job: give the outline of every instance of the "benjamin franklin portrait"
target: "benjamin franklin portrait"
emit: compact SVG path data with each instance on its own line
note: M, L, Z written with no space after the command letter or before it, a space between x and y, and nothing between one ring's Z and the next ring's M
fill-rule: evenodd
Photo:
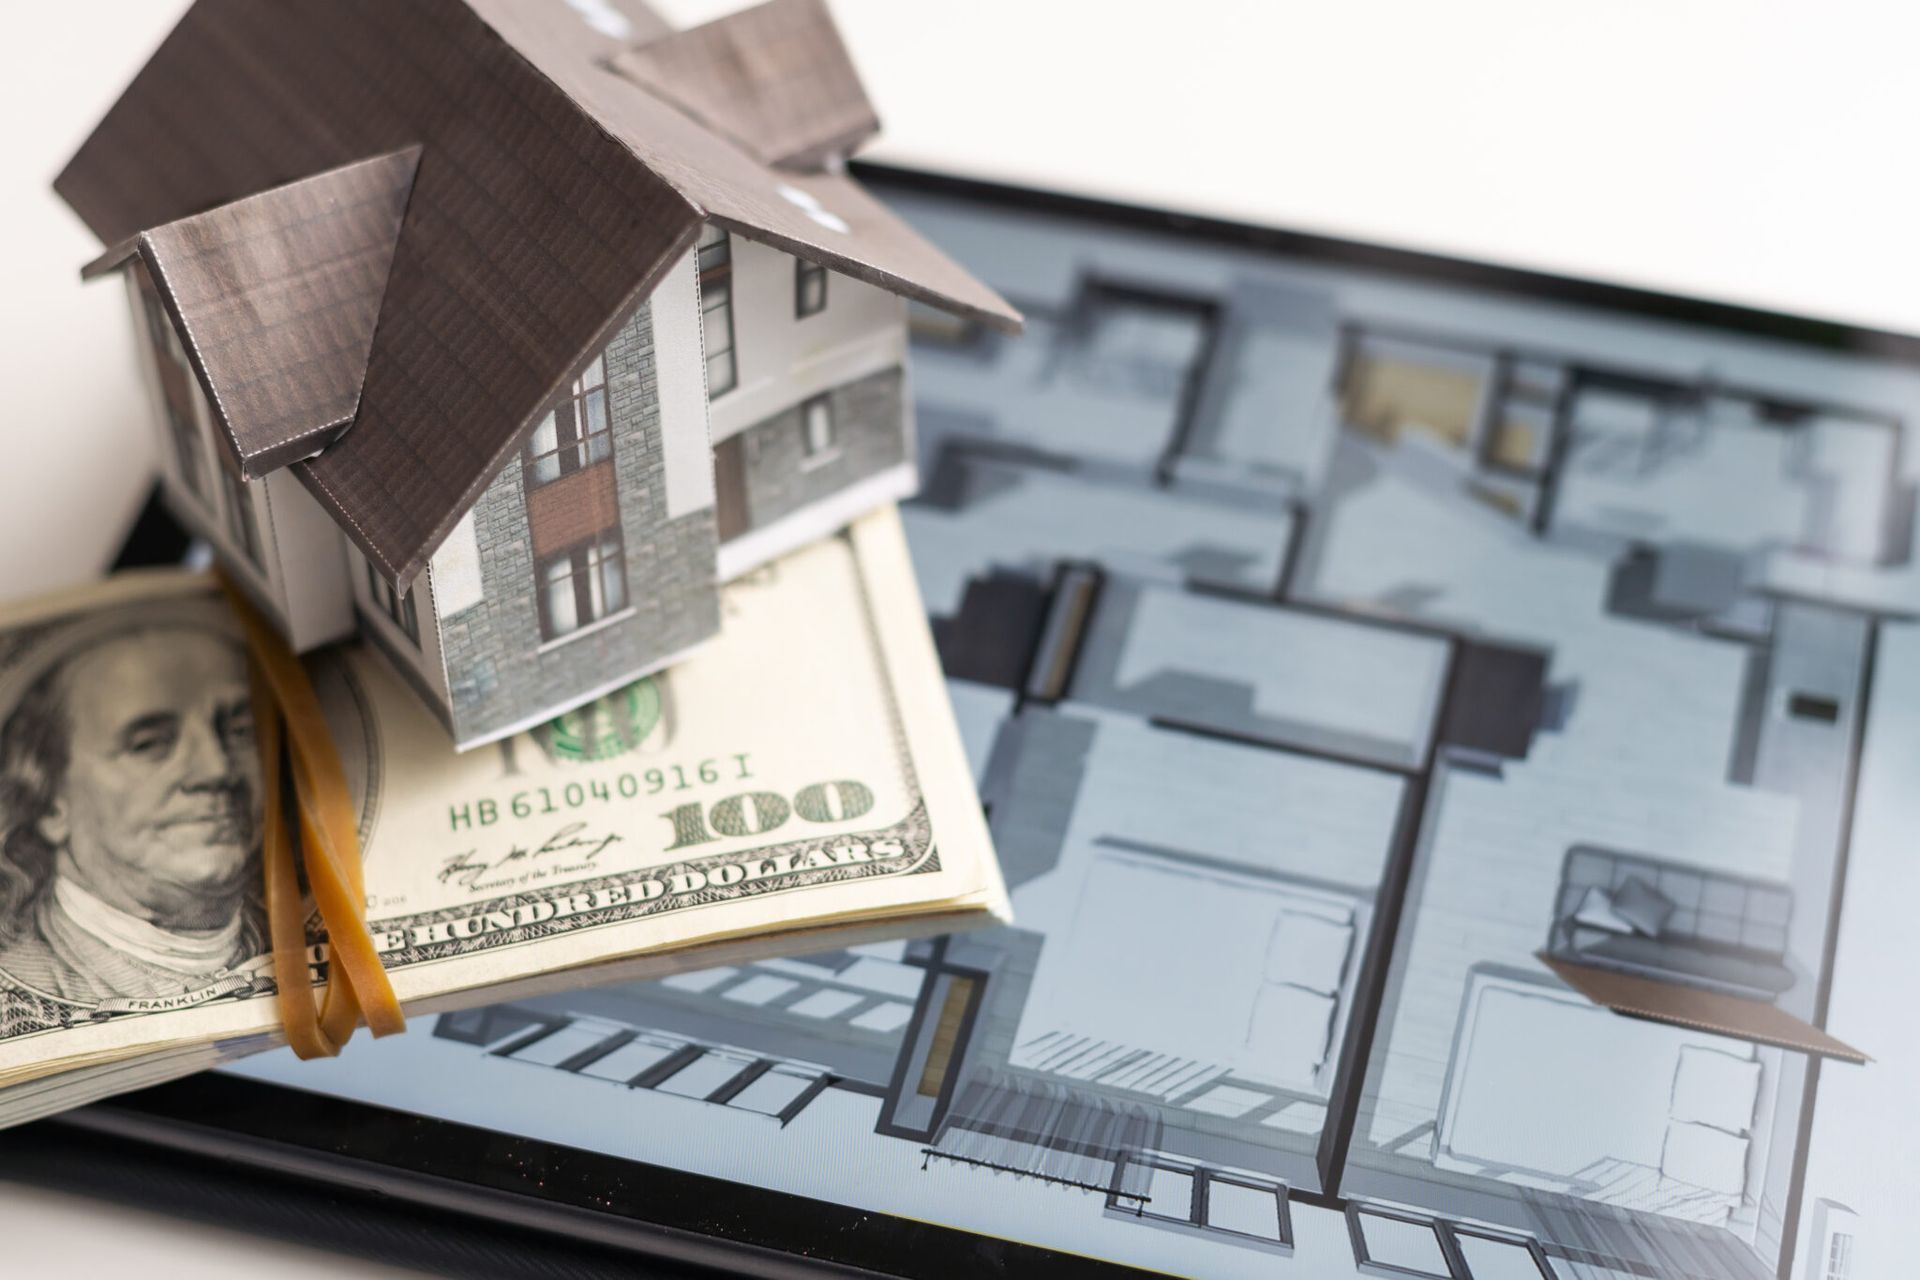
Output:
M0 723L0 974L45 996L91 1007L109 999L167 997L206 989L266 949L259 893L262 789L243 647L229 626L204 602L204 614L181 609L119 614L121 626L70 636L20 690Z

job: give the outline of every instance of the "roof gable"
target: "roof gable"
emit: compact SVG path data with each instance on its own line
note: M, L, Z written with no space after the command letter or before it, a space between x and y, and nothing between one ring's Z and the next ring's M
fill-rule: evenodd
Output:
M596 124L704 215L736 232L888 290L1011 332L1021 329L1020 314L847 177L829 173L802 173L770 166L623 71L618 57L610 62L588 56L539 17L539 5L564 5L567 0L468 0ZM765 9L786 9L789 0L771 0L722 22L740 21Z
M601 63L627 48L672 34L673 28L641 0L467 0L472 10L544 71L546 62L556 59L581 64Z
M762 4L627 50L612 58L614 68L733 142L766 165L815 170L832 157L843 157L879 130L879 121L823 0L770 0Z
M351 424L358 407L375 325L419 157L417 147L349 165L150 229L83 271L84 276L137 255L144 261L205 391L217 426L216 439L242 477L251 480L321 450Z
M401 585L411 581L554 394L576 358L631 309L695 234L699 216L689 202L614 140L461 0L281 0L199 0L142 69L56 181L56 187L105 243L360 159L418 144L421 152L411 199L391 263L355 422L322 456L294 464L294 471L384 575Z
M769 167L631 80L600 68L586 68L566 86L603 127L714 221L744 235L894 292L1005 330L1020 330L1020 314L846 176L830 173L802 173Z

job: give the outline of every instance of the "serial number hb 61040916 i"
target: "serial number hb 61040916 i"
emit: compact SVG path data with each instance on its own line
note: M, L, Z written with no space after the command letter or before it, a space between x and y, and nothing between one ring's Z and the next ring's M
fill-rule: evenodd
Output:
M448 806L449 830L458 831L495 825L504 818L524 819L555 814L619 800L630 801L672 792L685 792L704 786L753 779L749 752L625 771L599 778L574 780L560 785L541 784L514 791L504 799L485 797Z

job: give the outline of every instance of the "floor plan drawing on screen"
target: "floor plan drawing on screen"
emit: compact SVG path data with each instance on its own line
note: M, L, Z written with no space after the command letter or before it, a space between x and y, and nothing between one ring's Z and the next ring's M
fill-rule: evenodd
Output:
M1920 1245L1886 1161L1911 1161L1919 1048L1897 988L1911 966L1920 762L1920 562L1914 558L1920 363L1350 263L1332 263L1073 211L1009 213L976 196L927 188L890 193L908 218L1030 317L1019 340L927 314L914 327L921 495L903 508L917 574L1015 907L1013 927L730 967L457 1014L321 1069L263 1058L240 1072L835 1201L1188 1276L1425 1276L1438 1280L1818 1280L1900 1274ZM485 1115L425 1082L453 1071L499 1081ZM498 1114L500 1090L539 1080L522 1118Z

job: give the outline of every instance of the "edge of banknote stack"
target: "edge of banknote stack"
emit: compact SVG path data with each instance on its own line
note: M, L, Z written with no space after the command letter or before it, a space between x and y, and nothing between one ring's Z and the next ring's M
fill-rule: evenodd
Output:
M405 1013L428 1014L581 985L635 980L761 957L941 933L1011 918L1007 896L933 649L897 514L889 507L728 587L723 637L688 661L494 748L458 755L386 663L351 644L307 661L359 820L367 927ZM261 887L262 788L241 629L206 575L146 570L0 611L0 1127L197 1071L284 1042ZM307 959L315 996L325 995L331 953L309 895Z

